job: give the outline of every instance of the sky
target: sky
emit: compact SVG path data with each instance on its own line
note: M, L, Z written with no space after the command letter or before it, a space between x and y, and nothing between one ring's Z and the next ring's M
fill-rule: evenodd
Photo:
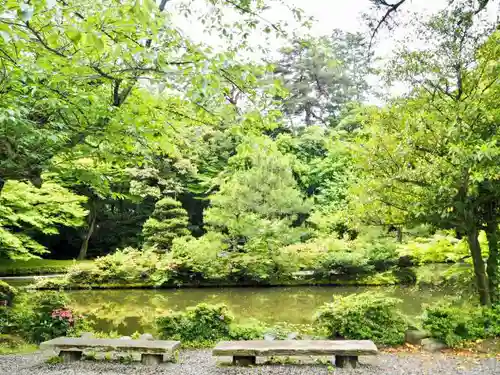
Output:
M280 0L285 6L276 5L279 0L273 2L268 0L270 4L274 4L271 8L259 15L271 22L285 21L290 24L286 27L287 32L295 32L301 35L305 33L315 36L331 35L333 29L339 29L350 32L360 32L370 35L369 27L362 14L370 11L370 0ZM378 33L372 49L381 66L387 62L403 40L414 48L425 47L425 43L415 38L416 34L415 29L408 25L415 14L425 17L436 13L448 5L449 0L408 0L398 12L399 26L390 31L384 28ZM204 25L193 17L174 16L174 22L184 34L196 41L202 41L220 50L227 48L227 41L219 36L206 34ZM250 44L256 46L264 44L270 51L263 52L257 48L253 54L247 55L252 59L259 60L264 57L269 58L277 57L279 48L287 43L283 39L271 38L264 40L262 33L254 32L250 37ZM313 20L310 29L299 28L299 24L295 22L292 12L286 6L301 8L306 16L312 16ZM496 21L500 11L498 1L492 0L487 11L488 17L491 21ZM406 91L406 87L397 84L386 90L391 96ZM236 20L240 17L236 12L228 11L226 18L230 22ZM380 86L379 78L374 76L369 79L371 85ZM200 1L195 4L207 4ZM179 2L188 0L175 0ZM175 15L179 12L171 12Z

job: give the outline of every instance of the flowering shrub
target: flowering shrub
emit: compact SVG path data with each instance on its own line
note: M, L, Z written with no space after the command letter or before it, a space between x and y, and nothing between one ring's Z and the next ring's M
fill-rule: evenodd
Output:
M24 336L31 342L38 343L58 337L75 335L79 330L88 330L88 327L83 327L86 323L82 316L76 316L72 310L67 307L68 302L65 296L59 293L45 293L42 295L35 295L32 301L32 310L26 309L26 311L18 317Z

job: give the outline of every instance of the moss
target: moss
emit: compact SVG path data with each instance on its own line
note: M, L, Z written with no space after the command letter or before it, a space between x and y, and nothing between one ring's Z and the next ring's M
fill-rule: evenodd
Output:
M392 270L380 273L359 277L355 277L348 279L334 279L330 278L318 279L274 280L259 283L255 281L239 282L228 280L208 280L192 282L185 282L173 280L161 285L157 285L151 282L125 282L103 283L78 283L72 282L65 277L39 280L32 287L33 289L46 290L62 289L73 290L98 289L167 289L184 287L185 288L226 287L247 287L270 286L315 286L319 285L330 286L375 286L404 284Z
M6 283L0 280L0 301L6 301L7 305L12 305L14 299L17 294L17 290L13 287Z
M77 264L80 266L86 267L92 264L92 261L59 260L43 259L31 259L22 261L20 260L15 261L13 260L2 260L0 267L0 276L22 276L41 275L61 273L67 272L73 265Z
M21 338L14 335L10 335L0 334L0 354L13 354L28 353L36 351L39 348L35 345L29 344Z

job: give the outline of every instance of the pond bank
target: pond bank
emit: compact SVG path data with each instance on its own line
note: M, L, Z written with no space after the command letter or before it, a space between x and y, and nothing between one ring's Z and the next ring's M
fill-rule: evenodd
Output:
M290 365L259 365L248 368L225 366L217 363L209 350L190 350L181 352L179 363L166 363L154 368L145 366L135 363L127 365L116 362L94 361L82 361L67 365L63 364L51 365L45 363L47 356L40 353L26 355L0 356L0 373L12 373L18 375L57 375L68 374L91 375L165 375L169 374L184 375L236 375L240 374L281 375L289 374L294 375L323 375L331 374L390 375L488 375L500 374L500 361L494 358L478 358L458 357L445 354L411 354L401 353L396 355L383 353L375 357L360 357L361 366L356 369L338 369L324 365L312 364Z

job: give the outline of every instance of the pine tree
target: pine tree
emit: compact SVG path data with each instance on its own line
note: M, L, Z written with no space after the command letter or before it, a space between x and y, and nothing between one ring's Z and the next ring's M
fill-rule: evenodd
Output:
M180 202L170 197L167 197L160 200L156 203L155 208L152 215L145 223L143 227L143 235L145 239L144 248L153 248L159 250L169 250L174 238L189 235L188 224L188 217L187 213L182 207Z

